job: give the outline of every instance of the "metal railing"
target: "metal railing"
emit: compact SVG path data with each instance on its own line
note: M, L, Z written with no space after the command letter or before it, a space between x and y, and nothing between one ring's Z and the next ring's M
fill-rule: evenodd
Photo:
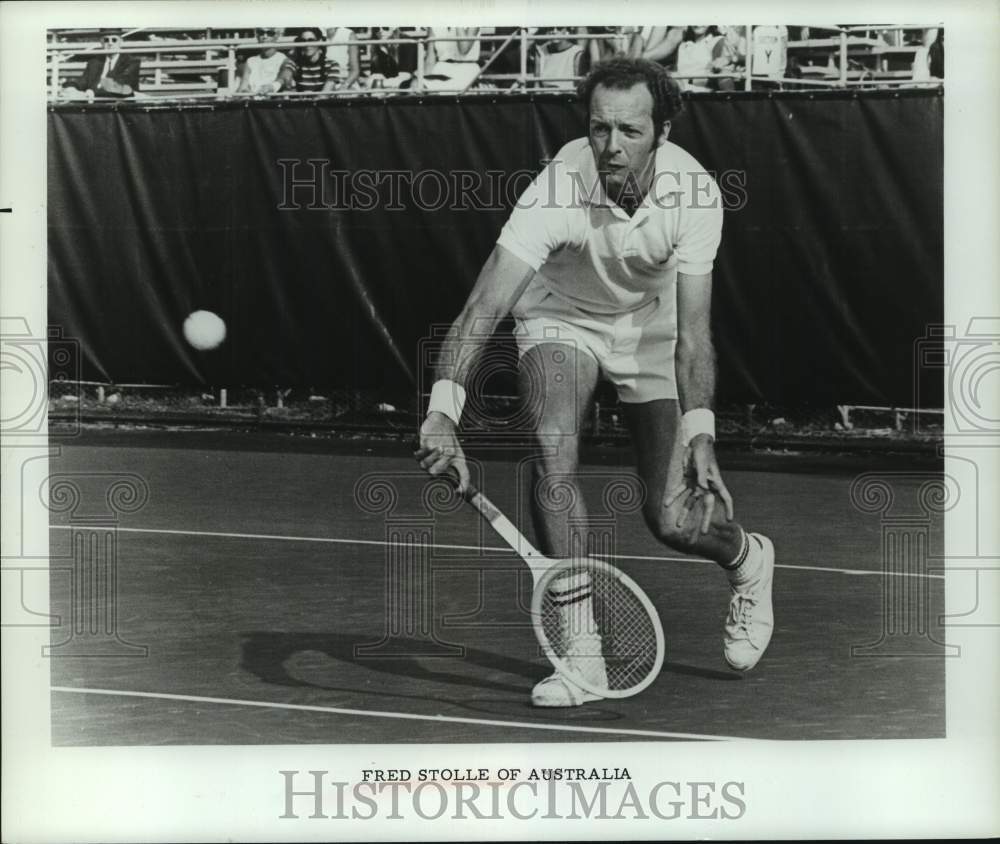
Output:
M311 46L356 48L363 51L376 47L416 47L415 69L403 72L402 84L374 88L364 84L321 92L280 91L262 96L287 98L306 97L355 97L366 93L379 96L394 94L495 94L507 91L554 91L571 89L580 77L545 78L529 71L529 60L538 43L555 40L551 33L538 34L523 27L508 35L438 36L426 32L405 37L310 41ZM49 99L58 101L68 74L82 72L86 64L78 58L119 53L152 56L144 60L140 97L162 99L255 99L263 95L237 90L238 54L259 50L266 46L251 38L210 38L196 39L159 39L147 41L125 41L113 51L96 42L59 43L56 39L47 44ZM907 86L921 87L941 85L941 80L914 80L912 72L851 67L851 54L877 57L915 53L921 48L896 46L860 34L874 31L926 30L927 26L898 25L840 27L837 37L786 42L783 47L788 54L810 50L828 59L827 69L816 68L820 78L756 72L754 65L754 26L745 26L746 50L742 64L724 72L673 74L679 80L709 79L734 81L731 90L751 91L762 85L770 89L790 87L811 89ZM480 60L480 66L473 78L450 87L437 80L428 88L426 57L430 44L470 40L498 47ZM518 46L518 73L489 73L501 53L516 42ZM559 39L583 45L613 37L607 33L570 33ZM289 52L303 46L291 38L267 42L266 47ZM174 73L201 76L199 82L166 81ZM139 29L126 35L142 34Z

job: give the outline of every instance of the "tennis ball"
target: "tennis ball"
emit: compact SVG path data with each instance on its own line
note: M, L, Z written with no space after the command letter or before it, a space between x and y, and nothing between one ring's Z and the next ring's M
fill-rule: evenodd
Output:
M190 314L183 323L183 332L186 339L191 346L200 351L215 349L226 339L226 326L224 321L212 311L199 310Z

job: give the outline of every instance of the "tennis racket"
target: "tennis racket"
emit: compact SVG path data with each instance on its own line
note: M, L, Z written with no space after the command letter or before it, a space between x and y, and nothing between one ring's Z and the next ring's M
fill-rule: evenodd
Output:
M514 525L482 492L470 485L463 496L530 568L534 581L531 608L533 626L542 649L554 667L581 688L605 698L625 698L639 693L653 682L661 669L665 654L665 638L657 611L641 587L627 575L606 561L589 557L552 560L535 549Z

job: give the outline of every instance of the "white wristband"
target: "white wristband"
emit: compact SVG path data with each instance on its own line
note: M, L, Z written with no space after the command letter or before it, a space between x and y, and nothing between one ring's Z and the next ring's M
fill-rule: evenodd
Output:
M713 411L705 408L696 408L683 414L681 422L683 442L685 446L689 445L692 439L701 434L707 434L715 440L715 419Z
M466 391L462 385L450 380L443 379L435 382L432 388L427 412L439 412L449 417L455 424L459 425L466 398Z

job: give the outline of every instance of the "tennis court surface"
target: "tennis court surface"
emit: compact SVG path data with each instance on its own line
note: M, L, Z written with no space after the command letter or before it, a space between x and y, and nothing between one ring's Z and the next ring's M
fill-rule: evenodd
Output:
M62 445L49 470L78 484L84 503L122 474L141 477L149 501L117 522L117 632L122 641L148 648L146 656L61 656L57 646L52 661L52 742L57 745L111 745L466 742L917 738L942 737L946 728L943 656L852 656L851 647L874 644L883 636L885 582L919 596L929 619L928 637L945 640L937 620L944 610L944 580L933 573L883 575L883 528L878 516L851 506L850 488L860 464L808 466L794 459L721 457L741 522L772 537L778 552L774 591L776 628L770 649L755 671L741 677L726 668L722 655L722 627L728 596L725 578L714 564L678 555L652 540L634 509L612 520L618 565L640 583L660 610L667 641L666 664L655 684L636 697L563 710L537 710L528 705L531 686L550 671L519 602L529 595L527 571L467 506L431 508L418 499L425 482L402 444L192 431L88 431ZM62 618L52 643L66 641L73 624L72 543L87 535L88 518L83 506L51 516L52 612ZM486 460L482 485L497 505L521 522L516 460ZM597 513L609 476L629 471L631 453L611 448L588 458L583 488ZM429 577L401 580L393 537L416 536ZM929 531L932 553L944 543L940 517Z

